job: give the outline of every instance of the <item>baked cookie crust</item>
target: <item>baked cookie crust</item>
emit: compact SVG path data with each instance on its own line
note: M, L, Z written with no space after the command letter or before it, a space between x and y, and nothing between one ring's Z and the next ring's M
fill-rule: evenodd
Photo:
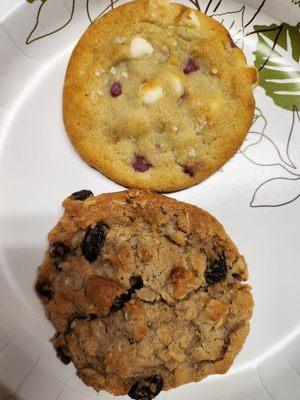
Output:
M194 206L157 194L135 189L123 192L93 196L90 191L81 191L73 194L63 202L65 213L49 234L49 248L39 269L36 290L57 333L52 340L59 358L66 364L73 362L81 379L97 391L104 390L116 395L128 394L135 399L150 399L156 396L160 390L167 390L191 381L198 381L211 374L223 374L228 370L242 347L248 333L253 304L250 287L244 283L248 276L246 263L218 221L206 212Z
M235 46L228 32L221 24L197 10L163 0L138 0L120 6L93 23L83 35L74 49L68 65L63 92L63 114L65 126L72 144L85 161L111 179L128 187L142 188L160 192L169 192L189 187L205 179L216 171L235 154L245 137L252 123L255 104L251 87L257 82L257 71L255 67L249 67L242 50Z

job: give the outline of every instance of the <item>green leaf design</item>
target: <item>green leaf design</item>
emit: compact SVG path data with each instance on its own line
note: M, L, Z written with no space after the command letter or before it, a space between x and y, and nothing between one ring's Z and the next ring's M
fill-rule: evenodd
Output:
M255 57L255 64L260 72L260 81L259 85L265 89L267 95L272 98L275 104L287 110L293 110L294 105L300 107L300 44L300 21L295 27L284 23L280 25L273 24L269 26L255 25L254 28L258 38L258 43L256 51L254 53Z

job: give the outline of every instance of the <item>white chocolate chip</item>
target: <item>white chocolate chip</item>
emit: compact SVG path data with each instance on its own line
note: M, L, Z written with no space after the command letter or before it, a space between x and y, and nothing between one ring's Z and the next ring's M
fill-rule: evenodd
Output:
M104 94L102 90L97 90L97 94L100 96L103 96Z
M125 71L124 72L123 70L122 75L126 80L128 77L128 73Z
M182 96L184 92L183 84L182 86L181 80L178 76L174 75L172 75L172 81L173 87L176 93L180 98L181 94Z
M114 42L115 40L115 43L119 44L123 44L125 42L125 38L120 36L116 36L118 37L115 37Z
M116 75L117 71L118 70L114 67L111 67L110 72L111 74Z
M201 25L199 20L195 13L192 10L189 15L189 17L192 23L195 27L199 28L200 26Z
M194 148L190 148L188 152L188 155L191 157L195 157L196 156L196 152Z
M179 131L178 130L178 127L176 126L172 126L172 130L175 132Z
M145 104L152 104L156 102L157 100L163 96L163 91L161 87L161 86L154 82L147 82L140 87L140 95L142 99Z
M131 57L136 58L138 58L142 56L152 54L153 52L153 48L151 44L146 40L145 39L140 37L135 37L131 42L130 51Z
M213 75L217 75L218 74L218 70L215 68L214 69L213 68L211 72Z
M173 40L173 44L175 47L178 43L176 39Z
M100 77L100 72L99 71L95 71L94 74L96 77Z

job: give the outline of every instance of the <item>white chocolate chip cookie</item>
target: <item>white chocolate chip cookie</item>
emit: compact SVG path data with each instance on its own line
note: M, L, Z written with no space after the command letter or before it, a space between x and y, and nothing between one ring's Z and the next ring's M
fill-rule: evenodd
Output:
M93 23L78 42L71 57L66 75L63 98L63 112L66 129L73 144L84 160L110 178L126 186L143 188L168 192L188 187L202 181L217 170L236 153L246 135L253 119L254 103L252 88L257 80L257 69L248 66L243 52L235 46L229 34L221 24L198 11L164 0L138 0L118 7Z

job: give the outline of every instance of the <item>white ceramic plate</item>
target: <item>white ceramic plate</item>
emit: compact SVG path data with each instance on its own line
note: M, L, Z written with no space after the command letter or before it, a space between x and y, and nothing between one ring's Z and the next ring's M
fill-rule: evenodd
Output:
M159 399L220 400L300 400L300 275L299 254L300 220L300 100L300 23L300 6L298 0L249 1L255 8L232 1L202 0L201 9L224 23L239 46L244 48L249 61L260 67L261 84L255 91L257 103L256 116L250 132L240 152L218 172L202 183L192 188L175 193L172 197L198 205L209 211L221 221L248 261L255 305L250 334L244 347L230 371L225 376L212 376L200 383L187 385L159 395ZM114 398L103 392L99 394L84 386L76 376L74 366L64 366L57 359L49 340L54 332L33 290L36 269L42 259L46 246L46 234L62 214L61 201L71 193L82 188L90 189L95 193L117 191L120 187L86 165L72 148L64 131L61 113L61 94L65 71L70 52L91 19L96 18L111 2L107 0L50 0L27 2L23 0L4 17L0 26L0 302L0 399L37 400L79 400L110 399ZM273 12L279 19L270 16L265 12ZM2 9L11 5L5 0ZM279 18L286 18L283 25Z

